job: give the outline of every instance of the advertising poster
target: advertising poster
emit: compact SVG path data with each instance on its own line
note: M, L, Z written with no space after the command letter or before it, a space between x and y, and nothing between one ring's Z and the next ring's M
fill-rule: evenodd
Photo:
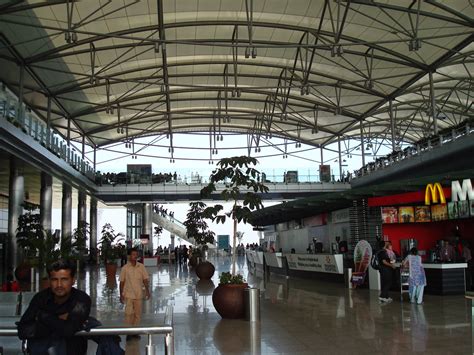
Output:
M354 251L354 267L352 275L352 281L353 286L363 285L367 271L372 255L372 248L370 244L365 240L360 240L356 245Z
M414 218L414 207L412 206L406 206L402 207L399 207L399 223L412 223L415 221Z
M449 202L447 205L449 219L455 219L459 218L458 205L458 203L456 202Z
M219 235L217 236L218 244L218 248L222 250L227 249L230 247L229 242L229 235Z
M382 207L382 217L383 223L388 224L394 223L398 223L399 222L398 217L398 209L395 207Z
M432 221L441 221L446 220L448 219L448 215L447 208L446 204L438 204L434 205L431 205L431 213Z
M470 205L468 200L463 200L465 201L458 201L458 208L459 218L468 218L470 215Z
M422 223L427 222L431 222L431 212L429 206L416 206L415 209L415 222L420 222Z

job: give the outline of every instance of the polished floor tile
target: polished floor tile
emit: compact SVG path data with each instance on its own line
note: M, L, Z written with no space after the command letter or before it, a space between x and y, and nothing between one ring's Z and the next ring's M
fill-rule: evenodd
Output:
M391 295L395 300L390 304L379 304L377 292L364 289L350 290L337 283L285 278L273 275L263 279L249 273L244 258L239 258L237 265L238 271L244 274L249 284L261 290L261 321L253 323L242 320L222 320L212 305L212 290L218 285L218 273L230 270L230 258L221 257L211 260L217 268L212 282L198 282L195 273L187 266L165 265L148 268L151 279L152 298L144 304L143 325L157 325L163 323L166 305L174 306L175 354L390 354L472 354L471 333L471 303L462 296L426 296L424 304L420 306L398 301L397 294ZM119 302L117 280L107 281L103 267L80 274L77 286L89 293L93 300L93 314L106 325L123 325L123 306ZM122 342L127 354L145 354L146 337L142 336L141 340ZM157 354L164 354L164 336L152 336ZM88 354L95 354L95 346L91 343Z

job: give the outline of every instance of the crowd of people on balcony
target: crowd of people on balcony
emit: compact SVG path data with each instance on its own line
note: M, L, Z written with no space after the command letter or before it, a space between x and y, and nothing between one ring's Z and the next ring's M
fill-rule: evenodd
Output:
M400 150L393 151L385 156L376 158L374 161L370 162L358 170L354 171L355 176L359 177L371 172L391 165L396 162L404 160L421 153L430 150L435 147L443 145L445 143L453 141L459 137L460 137L470 134L474 127L474 119L468 119L453 127L449 127L439 131L438 134L424 137L416 142L412 145Z

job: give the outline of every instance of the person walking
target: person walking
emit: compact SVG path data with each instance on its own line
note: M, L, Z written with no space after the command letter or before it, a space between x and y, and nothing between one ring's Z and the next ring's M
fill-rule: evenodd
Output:
M141 318L143 294L143 287L145 290L145 298L150 299L149 282L149 277L144 265L138 262L139 251L135 248L131 248L128 252L129 258L128 262L122 267L120 277L120 302L125 304L125 322L133 326L139 325ZM141 338L137 335L135 336L127 336L127 340L133 338Z
M389 291L391 287L392 283L395 266L395 255L392 249L392 244L390 241L386 241L383 250L378 253L379 262L380 268L379 270L381 279L381 292L379 298L380 302L391 302L394 300L389 297Z
M411 303L423 304L423 296L424 288L426 285L426 278L424 269L422 263L421 256L418 255L418 250L414 247L410 249L410 252L402 264L405 268L409 268L409 294Z

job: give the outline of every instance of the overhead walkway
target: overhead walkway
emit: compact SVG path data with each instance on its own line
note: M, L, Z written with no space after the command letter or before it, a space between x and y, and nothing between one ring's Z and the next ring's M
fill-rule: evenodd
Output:
M120 204L143 202L158 202L162 203L166 202L183 201L183 202L201 200L200 191L206 184L172 184L148 184L108 185L99 187L96 196L106 204ZM299 198L307 197L323 193L338 192L344 191L350 189L350 183L333 182L327 183L268 183L269 192L264 196L265 200L289 200ZM217 185L217 191L211 196L211 200L216 200L220 199L220 192L224 189L225 185Z

